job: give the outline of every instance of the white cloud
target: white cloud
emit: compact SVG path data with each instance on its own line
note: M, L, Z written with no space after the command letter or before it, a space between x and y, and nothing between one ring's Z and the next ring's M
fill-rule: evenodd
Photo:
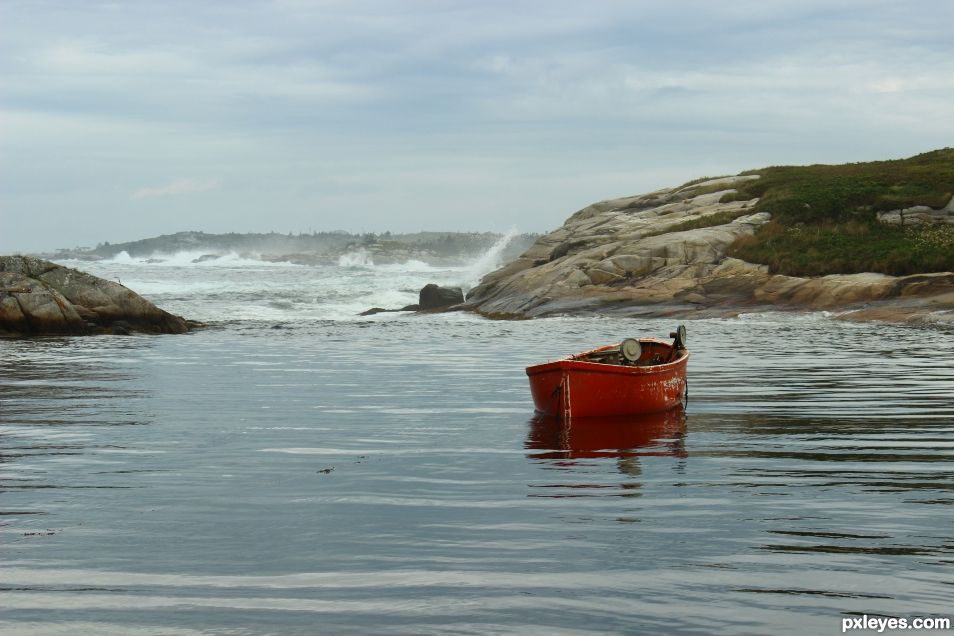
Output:
M222 179L205 179L185 178L175 180L162 186L141 188L132 193L130 197L133 200L138 200L159 197L210 191L219 189L222 185Z

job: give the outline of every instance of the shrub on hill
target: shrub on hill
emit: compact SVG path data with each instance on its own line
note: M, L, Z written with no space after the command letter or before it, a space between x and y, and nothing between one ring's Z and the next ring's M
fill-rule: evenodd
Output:
M908 159L839 165L784 166L750 171L742 174L759 174L762 178L739 184L735 199L760 198L753 211L771 212L773 219L753 236L739 239L730 250L730 255L752 262L766 264L773 273L802 276L814 276L838 273L875 272L894 275L939 271L954 271L954 226L903 226L882 224L877 219L878 212L920 205L942 208L954 197L954 149L947 148L922 154Z

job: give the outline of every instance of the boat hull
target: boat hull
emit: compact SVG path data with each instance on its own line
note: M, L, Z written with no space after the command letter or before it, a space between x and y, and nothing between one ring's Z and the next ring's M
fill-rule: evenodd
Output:
M660 412L672 408L681 402L686 392L686 370L689 354L682 349L679 356L670 362L641 366L625 366L574 359L584 355L533 366L526 368L536 412L546 415L561 418L580 417L601 417ZM671 354L671 344L660 341L642 340L643 344L650 343L655 347L666 347ZM608 350L612 347L605 347L594 351Z

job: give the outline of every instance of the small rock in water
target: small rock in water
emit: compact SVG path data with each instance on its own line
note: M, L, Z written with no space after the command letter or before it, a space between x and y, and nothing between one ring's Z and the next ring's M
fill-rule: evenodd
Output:
M453 288L443 287L430 283L420 290L419 297L419 306L421 310L442 308L463 303L465 299L461 288Z

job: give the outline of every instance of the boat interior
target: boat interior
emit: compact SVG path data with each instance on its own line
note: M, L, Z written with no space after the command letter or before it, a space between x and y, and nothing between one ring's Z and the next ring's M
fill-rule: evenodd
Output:
M671 333L672 343L650 338L639 339L631 338L624 339L619 345L614 345L572 356L572 360L614 365L644 367L665 364L675 361L686 352L685 345L686 331L684 326L680 325L676 331Z

